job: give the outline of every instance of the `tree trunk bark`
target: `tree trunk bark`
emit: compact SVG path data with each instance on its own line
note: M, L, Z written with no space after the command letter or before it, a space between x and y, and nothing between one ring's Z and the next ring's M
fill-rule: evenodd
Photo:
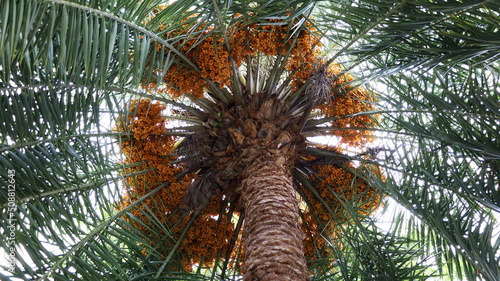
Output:
M298 209L298 200L294 189L290 165L286 165L284 157L273 155L267 155L258 159L245 169L245 178L242 182L241 191L245 215L244 237L245 249L245 266L244 281L265 281L288 280L300 281L309 280L305 257L303 251L303 234L300 227L300 219Z

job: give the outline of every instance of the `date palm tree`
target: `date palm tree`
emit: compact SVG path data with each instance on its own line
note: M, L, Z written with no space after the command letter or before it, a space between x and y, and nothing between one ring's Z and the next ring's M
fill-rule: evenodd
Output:
M495 1L241 1L172 1L160 9L161 1L103 0L99 1L5 0L0 3L0 151L2 246L7 262L2 264L1 278L76 280L383 280L424 280L431 279L498 280L500 275L499 192L499 99L498 28L500 4ZM390 223L381 227L380 219L366 214L364 204L376 197L365 191L347 197L327 177L348 179L351 191L362 185L387 196L383 204ZM350 91L379 92L376 100L357 95L364 106L355 112L339 113ZM251 45L252 32L280 37L267 51ZM321 136L347 143L334 149L312 143L311 136ZM210 56L229 64L227 73L205 67ZM198 246L221 238L219 247L210 258ZM311 34L322 41L311 41L321 52L305 51L304 36ZM379 137L370 146L356 145L358 136ZM340 120L364 120L353 125ZM177 199L185 204L170 207ZM326 193L317 192L324 185Z

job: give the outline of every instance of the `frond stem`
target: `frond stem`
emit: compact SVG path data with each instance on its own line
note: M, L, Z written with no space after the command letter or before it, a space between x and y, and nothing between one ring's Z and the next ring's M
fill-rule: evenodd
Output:
M360 39L365 36L368 32L385 20L386 18L398 10L405 4L409 1L408 0L404 0L395 6L391 9L385 14L376 21L369 26L364 30L357 35L357 36L344 46L325 63L323 67L325 68L332 63L350 47Z
M177 239L176 243L175 244L164 261L162 265L158 270L158 271L154 277L155 278L159 278L161 274L174 254L177 249L178 249L189 229L194 222L194 221L208 203L208 201L203 203L200 207L198 207L192 216L181 234Z
M103 231L107 227L112 223L122 217L133 208L137 206L150 197L154 195L160 191L170 183L166 182L167 183L162 184L149 192L115 214L97 226L81 240L75 245L67 252L55 263L53 267L48 270L39 280L47 280L49 276L70 258L74 257L75 252L82 248L97 235Z
M87 138L96 137L117 137L127 135L129 135L122 132L118 132L114 133L110 132L111 133L93 133L85 134L67 135L63 135L56 137L47 139L43 139L34 141L26 142L21 142L10 145L4 146L0 148L0 153L3 152L20 148L33 146L36 145L45 143L54 142L62 140L66 140L74 138L87 137Z
M169 49L178 56L185 62L195 71L199 74L201 74L201 71L198 66L168 42L152 32L138 25L128 21L106 12L89 7L82 5L61 0L44 0L47 2L58 4L75 8L90 12L110 19L125 25L146 35L150 37L155 41L161 44Z

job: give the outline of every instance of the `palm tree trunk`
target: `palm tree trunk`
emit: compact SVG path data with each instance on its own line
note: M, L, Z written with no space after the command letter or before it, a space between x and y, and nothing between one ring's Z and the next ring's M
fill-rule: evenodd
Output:
M255 161L245 170L241 193L245 214L244 240L245 244L245 270L244 281L265 280L295 280L299 281L309 280L303 249L303 234L301 230L298 209L298 202L293 185L290 165L286 165L284 157L269 154Z

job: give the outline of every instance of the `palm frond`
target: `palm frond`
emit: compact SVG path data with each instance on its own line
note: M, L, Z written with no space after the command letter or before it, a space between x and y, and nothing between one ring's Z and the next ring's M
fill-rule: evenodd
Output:
M394 71L399 71L403 69L419 67L430 68L443 65L456 66L461 63L468 62L478 65L494 62L497 58L498 50L496 25L498 25L498 4L493 1L470 1L466 3L454 2L452 6L442 3L436 3L428 1L364 1L336 2L324 2L318 17L324 21L318 21L317 25L336 30L326 35L333 43L333 48L341 48L337 56L342 55L344 60L349 61L350 68L368 59L373 58L378 62L371 67L363 67L368 76L388 75Z
M498 72L471 68L470 70L434 71L418 75L425 80L412 79L414 74L406 72L399 75L392 75L387 84L396 94L383 102L395 111L384 116L398 135L388 146L396 148L388 159L387 167L395 172L386 183L379 185L392 197L420 219L427 234L420 234L433 245L439 245L442 255L436 259L450 263L448 269L461 278L473 279L481 276L487 280L493 280L499 276L498 257L498 239L497 235L498 223L492 216L492 212L499 212L498 192L494 189L498 184L498 172L496 167L498 160L498 110L492 110L491 106L498 102L498 95L490 84L497 80Z

